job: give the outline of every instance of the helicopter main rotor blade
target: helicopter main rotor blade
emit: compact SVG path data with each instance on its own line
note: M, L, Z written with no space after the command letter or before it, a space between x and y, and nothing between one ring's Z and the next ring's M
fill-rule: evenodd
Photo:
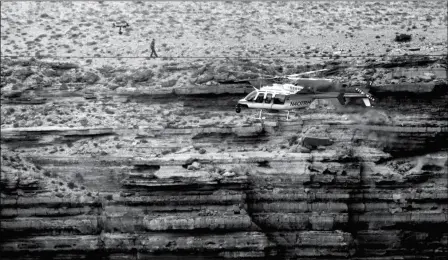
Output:
M292 74L286 76L288 77L297 77L303 75L312 74L318 72L324 71L328 71L328 69L320 69L322 70L318 70L306 72L296 74Z

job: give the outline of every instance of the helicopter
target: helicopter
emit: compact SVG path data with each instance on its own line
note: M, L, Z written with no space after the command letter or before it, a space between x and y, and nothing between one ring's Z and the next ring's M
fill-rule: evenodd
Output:
M353 103L357 100L362 100L362 104L366 107L372 107L371 101L375 101L373 97L366 89L359 86L355 87L353 92L347 92L345 88L345 84L330 79L314 78L310 78L300 77L303 75L316 73L317 72L326 71L326 69L284 76L277 76L272 78L277 79L282 78L292 80L294 83L274 83L271 85L261 87L258 89L253 86L255 90L251 92L244 98L238 101L235 109L237 113L241 112L242 108L256 109L260 109L259 117L255 119L261 119L262 109L282 111L287 111L287 115L286 120L289 120L290 110L304 109L310 106L313 101L320 99L326 99L343 106ZM371 86L371 81L366 84Z

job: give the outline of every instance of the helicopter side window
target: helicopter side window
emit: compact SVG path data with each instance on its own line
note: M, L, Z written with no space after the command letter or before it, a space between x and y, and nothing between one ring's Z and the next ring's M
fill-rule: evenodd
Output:
M278 94L280 95L275 95L274 100L275 101L272 103L277 104L283 105L285 102L285 95L282 95Z
M265 101L265 103L271 103L272 98L272 94L270 93L269 92L266 96Z
M259 93L257 97L254 101L254 102L259 103L263 103L264 95L266 93Z

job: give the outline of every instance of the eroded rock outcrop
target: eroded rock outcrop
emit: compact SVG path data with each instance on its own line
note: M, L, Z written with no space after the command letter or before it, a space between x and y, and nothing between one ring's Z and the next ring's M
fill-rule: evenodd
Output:
M239 119L232 115L235 99L253 89L238 81L264 73L275 75L304 71L304 67L261 66L246 61L236 64L172 64L164 67L168 72L197 69L192 78L202 86L178 87L183 82L180 78L174 86L142 91L138 84L152 84L157 74L143 70L130 72L112 68L100 70L103 77L116 81L117 89L102 88L97 91L78 93L75 86L31 92L37 96L44 95L54 101L64 95L83 103L67 112L57 107L14 107L11 103L1 110L8 119L2 122L2 130L1 223L2 239L0 247L4 259L30 258L107 258L111 259L134 258L165 259L169 257L216 258L287 259L393 259L398 257L442 259L448 254L447 211L447 115L444 87L431 77L432 82L409 86L373 85L376 100L374 110L350 108L340 112L322 102L293 116L291 121L269 119L259 122L249 119L249 112ZM67 82L76 81L76 76L86 73L70 64L45 67L45 77L58 80L67 76ZM43 122L29 123L36 113L61 113L53 127L42 127ZM8 82L5 90L18 92L5 98L17 101L24 86L14 86L11 81L13 73L2 73ZM105 115L96 119L84 113L78 125L66 126L68 120L81 111L85 112L89 104L88 113ZM34 82L44 72L23 69L23 77ZM29 67L32 61L7 65L17 67ZM395 66L409 66L409 61L397 60ZM332 69L329 74L342 77L339 69ZM13 121L25 121L28 125L11 125ZM378 72L362 70L372 76L379 77ZM196 94L230 94L200 97ZM117 118L124 121L112 127L108 124L117 122ZM376 69L388 69L380 63ZM359 77L356 81L363 82L367 78ZM426 65L434 62L421 59Z
M75 256L81 252L87 256L99 251L112 257L137 254L141 256L171 255L202 254L231 258L252 257L263 258L274 255L281 258L350 257L362 258L383 255L386 249L388 256L410 254L423 257L429 254L440 258L447 253L446 232L442 231L446 225L447 177L447 165L446 152L413 158L394 160L386 155L374 157L372 151L357 149L342 162L339 155L326 151L317 151L307 154L271 155L267 153L250 154L241 153L239 157L207 154L196 156L195 160L185 160L183 155L174 155L166 159L160 158L137 160L129 165L130 174L123 176L121 193L101 192L97 197L66 195L60 198L37 193L32 196L2 194L2 230L5 235L1 247L7 258L26 251L36 255ZM214 167L207 167L210 157L216 163Z

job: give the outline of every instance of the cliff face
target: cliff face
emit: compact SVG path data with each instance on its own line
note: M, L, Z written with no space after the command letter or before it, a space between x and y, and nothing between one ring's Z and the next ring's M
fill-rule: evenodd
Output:
M247 76L243 73L233 75L225 71L229 64L209 69L204 67L191 75L196 81L207 73L223 72L226 84L208 83L171 88L151 88L135 82L141 72L126 76L133 87L104 87L93 84L55 87L62 77L52 75L51 82L10 86L18 74L42 76L42 69L54 69L86 76L75 77L77 82L90 79L70 63L55 64L33 60L4 63L8 73L1 74L7 86L2 88L1 129L2 166L1 175L1 243L2 259L65 259L69 258L106 259L166 259L176 257L196 259L394 259L444 259L448 253L448 123L446 76L427 75L420 71L399 71L400 75L390 77L394 80L409 72L415 83L376 84L370 89L375 98L374 108L347 107L337 111L325 100L316 101L307 109L291 114L291 121L285 121L282 113L268 112L261 121L253 118L254 111L246 110L239 114L234 113L235 102L252 88L235 82ZM361 76L340 71L337 65L331 76L339 80ZM375 63L377 70L372 77L380 77L378 71L386 73L387 64ZM429 61L432 70L444 61ZM112 72L106 76L119 79L119 71ZM13 71L40 64L19 74ZM253 65L240 60L237 67ZM395 66L406 66L397 60Z
M349 7L345 1L174 1L90 1L88 5L80 1L1 1L0 121L1 125L0 232L0 259L357 259L362 260L411 259L444 259L448 254L447 165L448 145L446 1L352 1ZM244 110L239 115L234 111L237 100L264 82L260 77L276 77L328 68L321 76L344 84L362 86L373 81L370 91L376 99L371 109L348 107L336 112L327 101L314 101L310 108L291 115L291 121L285 121L283 113L268 112L262 121L254 119L255 111ZM161 58L149 58L151 38L156 38L155 48ZM402 32L413 36L407 43L394 40ZM129 27L118 29L112 24L127 22Z
M122 132L117 129L66 130L62 129L9 131L2 129L2 140L5 148L9 142L15 143L15 150L25 149L32 151L50 139L62 142L92 138L100 143L102 139L114 136L119 138L140 137L150 144L159 139L160 150L175 146L192 148L148 157L109 155L90 157L56 153L46 155L29 152L17 157L13 151L2 151L2 250L4 259L52 257L59 259L70 257L144 258L159 259L189 255L193 258L250 258L310 259L321 258L389 259L393 256L442 259L448 254L447 184L447 126L438 118L427 119L439 125L430 127L422 119L419 125L395 121L396 125L368 125L331 113L305 116L301 123L280 121L231 128L207 127L190 129L140 130ZM403 152L411 147L425 151L396 159L385 151ZM216 140L227 146L225 151L213 152L211 147L216 145ZM259 148L260 143L269 144Z

